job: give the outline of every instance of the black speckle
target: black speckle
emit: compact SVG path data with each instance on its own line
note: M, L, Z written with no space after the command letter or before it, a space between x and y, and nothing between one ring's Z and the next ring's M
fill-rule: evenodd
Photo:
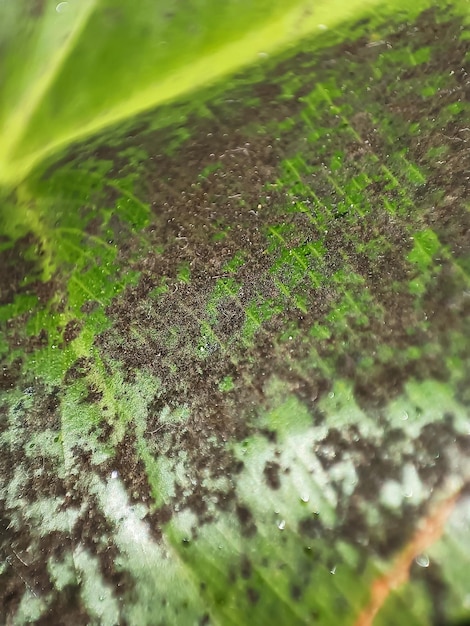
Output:
M293 600L298 601L300 598L302 594L301 588L297 585L292 585L291 588L290 593Z
M247 507L243 505L237 505L236 509L236 513L243 530L243 533L247 536L252 536L256 532L256 528L251 511Z
M17 382L19 378L21 371L21 359L16 358L11 365L12 366L3 365L0 370L0 390L7 390L13 388Z
M252 565L250 560L245 554L242 558L240 569L241 571L242 578L247 579L251 577L252 573Z
M266 429L261 429L260 432L269 442L276 443L277 441L277 432L272 430Z
M88 392L81 402L82 403L88 403L93 404L98 403L102 400L103 396L103 392L95 387L94 385L88 385Z
M319 517L316 513L310 517L305 518L300 521L298 525L298 530L299 534L304 535L310 538L314 538L319 536L321 528L321 525L319 521Z
M247 596L251 604L256 604L259 600L259 592L258 592L254 589L250 587L248 587L246 591Z
M233 465L233 472L236 474L240 474L242 471L244 467L244 465L243 461L239 460L240 461L236 461Z
M85 314L89 314L96 310L99 306L98 302L94 300L89 300L91 301L86 301L81 307L81 312Z
M279 475L280 467L278 463L272 462L266 462L263 472L266 481L270 488L276 490L280 488L280 479Z
M210 617L208 613L205 613L201 618L199 624L199 626L208 626L210 623Z
M66 325L64 330L63 337L64 343L68 343L75 339L80 333L82 327L82 323L78 320L70 320Z
M92 364L91 360L84 357L80 357L70 367L65 374L64 381L67 384L79 379L86 377L92 368Z

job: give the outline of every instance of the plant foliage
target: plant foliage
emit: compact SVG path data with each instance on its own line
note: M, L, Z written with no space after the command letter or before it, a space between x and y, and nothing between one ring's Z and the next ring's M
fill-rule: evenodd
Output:
M469 3L464 0L436 6L423 2L373 11L364 3L350 4L356 18L342 22L325 3L311 10L306 2L226 2L216 13L209 2L175 3L153 20L160 3L33 4L27 21L11 3L1 3L2 91L0 176L6 185L0 208L0 538L0 613L2 622L16 624L303 624L377 626L463 623L470 615L467 575L470 563L470 466L469 231ZM242 73L188 94L189 90L261 53L264 58ZM296 36L327 26L335 25L265 59L265 52ZM43 161L52 151L99 128L101 133ZM147 110L180 93L179 100ZM126 117L124 125L102 128Z

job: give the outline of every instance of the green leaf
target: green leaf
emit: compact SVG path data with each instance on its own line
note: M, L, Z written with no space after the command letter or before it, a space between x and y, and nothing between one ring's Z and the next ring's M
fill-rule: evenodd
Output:
M228 0L222 3L211 0L192 0L181 6L178 2L143 0L136 5L133 0L120 0L119 4L103 0L90 0L59 2L55 0L19 0L13 3L3 0L1 4L0 49L2 54L0 116L0 183L16 183L45 157L67 144L210 81L315 30L327 24L331 27L359 8L373 4L378 0L353 0L345 9L340 1L314 3L310 0Z
M442 6L394 4L377 12L362 10L336 28L306 39L219 83L193 92L68 149L59 160L43 163L1 200L0 277L0 612L2 624L306 624L366 626L457 624L468 620L470 432L469 202L468 1L456 1ZM39 76L51 52L64 44L52 21L54 6L35 7L46 31L25 28L17 60L8 53L2 94L5 118L28 119L19 136L5 125L2 180L20 180L40 158L73 139L177 93L148 98L138 80L139 108L117 80L140 60L145 75L145 40L133 57L130 43L106 58L102 46L119 47L117 38L92 36L105 6L81 3L83 27L78 38L79 14L69 22L77 42L46 89ZM174 23L175 64L164 71L187 71L186 89L207 80L179 48L189 9L181 4ZM254 37L287 7L274 4L255 21L247 5L233 21L232 45L240 46L249 23ZM90 101L108 86L118 116L87 125L102 104ZM58 96L73 101L53 126L39 121ZM75 54L95 42L100 61L83 65ZM49 48L30 65L23 62L39 45L31 32L41 33ZM77 89L65 88L65 69L75 58ZM2 21L2 46L13 45L14 24ZM121 55L124 61L103 80L103 64ZM236 8L230 3L215 19L218 30ZM220 40L220 71L234 69ZM201 10L201 28L212 15L206 3L189 4ZM17 9L4 3L0 10L14 22ZM136 9L135 22L153 23ZM255 48L232 62L248 61ZM281 41L266 31L273 48ZM129 17L129 43L136 35Z

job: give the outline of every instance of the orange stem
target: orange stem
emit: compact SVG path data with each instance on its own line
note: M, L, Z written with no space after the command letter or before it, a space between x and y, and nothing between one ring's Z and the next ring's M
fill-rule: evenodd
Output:
M372 583L370 598L368 605L363 610L353 626L372 626L374 619L392 591L407 581L409 577L409 570L415 558L427 549L441 537L446 523L455 506L460 494L456 493L439 504L431 514L422 520L420 526L413 537L398 556L389 572L381 576Z

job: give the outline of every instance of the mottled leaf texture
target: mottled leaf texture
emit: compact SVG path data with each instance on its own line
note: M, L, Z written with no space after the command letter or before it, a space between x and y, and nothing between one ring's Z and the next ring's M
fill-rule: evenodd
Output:
M179 625L464 626L470 618L470 154L469 1L406 3L363 12L277 54L264 57L244 72L140 115L70 148L26 177L16 189L2 192L0 254L0 622L7 624ZM47 90L41 82L42 59L7 84L10 94L36 93L21 130L5 130L4 180L21 179L42 154L95 127L88 121L109 88L123 116L158 101L152 96L141 108L125 104L148 67L138 50L126 66L120 57L137 45L138 28L129 42L95 36L96 51L111 74L102 83L82 66L80 36ZM127 7L88 1L79 10L90 11L89 36L100 5L111 25ZM226 18L234 19L233 42L248 27L229 1ZM2 118L25 114L23 99ZM38 15L50 4L36 1L28 9ZM183 48L175 62L180 68L189 61ZM188 74L184 89L203 80ZM271 2L272 10L274 17L284 4ZM187 4L174 2L177 16Z

